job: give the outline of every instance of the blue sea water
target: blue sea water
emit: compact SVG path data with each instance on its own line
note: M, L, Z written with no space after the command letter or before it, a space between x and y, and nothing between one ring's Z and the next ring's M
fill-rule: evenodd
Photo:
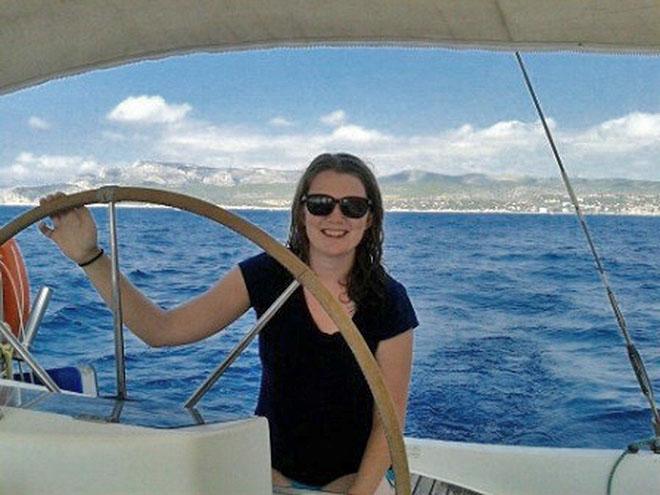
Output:
M385 261L390 273L407 287L421 323L415 331L415 356L406 432L410 436L487 443L546 446L618 448L651 434L651 416L631 370L622 339L576 219L571 216L480 214L408 213L387 213ZM159 304L168 308L204 291L234 264L259 250L225 228L186 213L168 209L120 208L118 214L121 268L133 282ZM29 271L33 294L44 284L55 292L32 350L45 367L90 363L96 367L102 395L115 393L112 317L81 272L33 227L18 236ZM660 217L600 216L588 219L633 338L642 353L656 391L660 386ZM178 408L255 321L251 312L227 330L203 342L179 348L152 349L126 332L128 391L133 399L152 398L163 409ZM251 414L255 404L260 372L256 347L253 343L203 400L204 408ZM237 211L282 241L287 236L287 211ZM108 246L106 209L94 208L103 245ZM26 208L0 206L0 223L4 224Z

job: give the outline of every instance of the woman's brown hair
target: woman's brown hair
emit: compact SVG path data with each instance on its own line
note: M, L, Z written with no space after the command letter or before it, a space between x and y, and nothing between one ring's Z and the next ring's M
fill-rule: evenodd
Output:
M385 271L382 265L383 227L383 206L381 194L376 178L368 166L356 156L346 153L320 154L308 166L298 183L291 209L291 223L288 244L289 248L306 263L309 263L309 242L305 229L303 205L301 200L308 192L312 181L320 173L326 171L352 175L360 180L364 187L368 198L371 202L370 211L370 223L356 249L356 256L347 281L347 295L358 307L379 306L385 301Z

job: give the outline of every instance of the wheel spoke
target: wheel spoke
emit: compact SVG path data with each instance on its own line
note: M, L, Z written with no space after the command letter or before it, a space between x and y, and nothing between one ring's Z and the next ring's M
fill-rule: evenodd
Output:
M284 304L300 285L298 281L294 280L262 315L257 321L253 328L248 332L234 348L227 357L190 397L184 404L184 407L193 408L198 402L202 398L240 354L253 340L276 313Z
M122 400L127 399L125 363L125 353L123 333L123 323L121 305L120 278L119 265L116 218L116 205L114 201L111 201L108 206L110 236L111 256L111 264L112 304L114 335L116 368L117 398Z

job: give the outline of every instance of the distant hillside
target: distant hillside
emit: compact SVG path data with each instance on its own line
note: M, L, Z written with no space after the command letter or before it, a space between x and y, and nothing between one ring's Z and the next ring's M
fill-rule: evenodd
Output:
M23 187L0 189L0 204L37 203L40 197L54 191L61 191L71 193L111 184L158 188L175 191L203 198L216 203L229 206L283 206L292 197L294 185L301 173L297 171L284 171L264 169L244 169L232 168L222 169L196 166L187 164L139 161L128 167L104 169L99 175L80 175L75 182L45 186Z
M161 188L189 194L229 207L288 207L301 172L289 170L218 168L203 167L187 164L139 161L129 167L104 169L98 176L87 175L79 176L75 182L31 187L19 187L0 189L0 204L34 204L45 194L59 190L70 193L111 184ZM452 176L417 170L407 170L396 174L379 178L387 209L420 210L531 212L573 212L560 178L506 177L495 177L479 174ZM660 182L617 179L575 179L571 180L586 213L627 213L660 214Z
M385 199L390 208L424 210L497 211L510 212L574 212L561 178L507 177L494 177L481 174L470 174L458 176L451 176L416 170L409 170L379 179ZM660 182L619 179L587 179L573 178L571 182L585 212L600 213L660 214Z
M457 176L446 175L417 170L408 170L396 174L380 178L379 182L383 188L388 187L397 188L403 190L410 189L418 193L427 189L429 193L433 194L441 191L446 194L462 194L468 192L472 194L487 196L499 195L506 192L515 191L536 191L546 193L565 193L564 185L559 177L548 178L491 176L480 174L469 174ZM576 190L583 194L605 193L626 194L660 194L660 182L622 179L593 179L571 178L571 182Z

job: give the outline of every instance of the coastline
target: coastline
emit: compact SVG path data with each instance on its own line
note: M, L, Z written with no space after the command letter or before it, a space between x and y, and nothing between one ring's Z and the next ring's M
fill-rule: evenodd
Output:
M514 215L571 216L577 214L573 211L563 212L543 211L545 212L533 211L485 210L474 210L468 209L464 210L442 209L418 209L386 208L385 213L445 214L488 215ZM245 205L231 205L215 204L225 210L234 211L289 211L290 207L263 206ZM587 211L582 213L587 216L660 217L660 212L655 213L633 212L591 212ZM153 208L170 208L169 206L145 204L127 203L117 203L116 208L142 208L146 209ZM0 203L0 207L20 207L33 208L39 205L36 203ZM91 208L103 208L106 204L96 204L88 206Z

